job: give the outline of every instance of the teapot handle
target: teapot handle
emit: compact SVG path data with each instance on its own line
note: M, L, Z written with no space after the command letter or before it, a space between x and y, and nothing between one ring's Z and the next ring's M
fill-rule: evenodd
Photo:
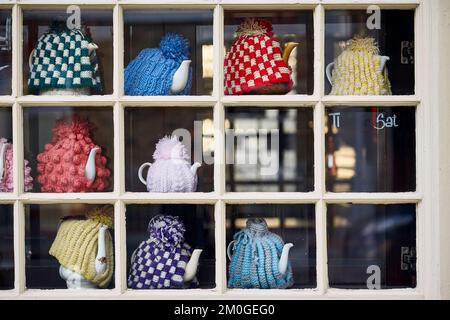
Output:
M333 85L332 80L332 70L335 64L336 63L332 62L331 63L327 65L326 70L326 75L328 80L331 85Z
M29 67L30 72L31 72L32 66L32 61L33 55L35 51L35 49L33 49L30 54L28 61Z
M145 178L144 180L142 173L143 175L143 171L147 166L150 167L151 167L152 164L147 162L147 163L142 164L139 169L138 172L138 176L140 181L145 185L147 185L146 180Z
M227 256L230 261L232 257L231 249L232 251L232 246L236 241L237 240L232 240L234 241L231 241L227 247Z

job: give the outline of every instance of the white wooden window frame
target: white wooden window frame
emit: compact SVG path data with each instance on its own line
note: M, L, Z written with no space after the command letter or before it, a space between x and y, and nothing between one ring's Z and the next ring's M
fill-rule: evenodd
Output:
M431 71L439 72L439 65L428 65L434 56L431 48L438 50L439 35L433 28L442 20L434 20L443 1L415 0L258 0L89 0L16 0L0 0L0 9L12 9L13 58L12 96L0 96L0 107L12 107L14 154L14 192L0 194L0 204L14 204L14 244L15 286L13 290L0 291L0 298L13 299L83 299L90 298L143 299L348 299L356 298L369 299L424 299L450 296L450 272L442 267L450 267L449 256L443 249L442 231L450 232L448 219L442 219L442 194L450 190L449 184L439 179L439 164L450 157L449 152L443 150L437 161L434 156L441 147L439 134L450 132L434 125L441 123L439 101L435 95L442 92L442 86L437 86ZM314 167L315 191L308 193L233 193L225 191L224 137L215 136L214 193L170 194L134 193L125 191L124 144L124 108L131 106L211 107L214 111L214 128L219 132L224 132L225 107L246 106L306 107L314 109ZM61 8L77 3L83 7L113 10L114 50L113 95L73 97L37 96L22 96L22 16L23 10ZM123 10L136 9L184 8L209 9L214 11L214 87L212 96L164 97L128 97L123 95ZM417 138L417 191L409 193L328 193L325 188L325 153L324 118L326 106L415 106L417 110L416 134ZM415 64L416 91L413 96L400 96L338 97L325 95L324 57L325 41L325 9L365 9L372 4L380 5L381 9L416 9L415 38L416 43ZM62 106L113 106L114 134L114 191L110 193L70 194L23 193L23 107ZM314 95L259 96L223 96L224 11L229 9L280 9L291 10L306 9L314 11ZM317 289L263 290L227 289L225 208L229 204L249 204L253 203L316 204ZM48 290L26 289L25 266L25 231L24 206L28 204L44 204L61 203L113 204L115 208L115 288L110 290ZM406 203L417 204L417 287L412 289L378 290L346 290L329 288L327 262L326 205L330 203L350 203L389 204ZM126 204L183 203L210 204L215 206L216 287L212 289L172 290L128 290L126 282ZM450 177L450 170L446 170L445 177Z

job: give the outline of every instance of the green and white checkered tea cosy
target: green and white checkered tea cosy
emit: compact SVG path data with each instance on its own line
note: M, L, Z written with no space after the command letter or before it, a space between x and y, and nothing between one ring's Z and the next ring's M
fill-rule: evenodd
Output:
M92 93L101 93L101 82L98 61L95 50L90 51L91 39L78 29L69 30L65 24L54 22L51 26L49 31L40 37L32 54L28 84L30 91L39 91L53 89L81 89L90 88Z

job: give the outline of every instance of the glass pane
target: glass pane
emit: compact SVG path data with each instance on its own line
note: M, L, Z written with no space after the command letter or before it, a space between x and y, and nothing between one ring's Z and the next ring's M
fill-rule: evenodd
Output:
M0 10L0 95L9 95L12 93L11 88L12 83L11 79L12 73L12 49L11 14L11 10Z
M230 55L225 60L225 94L235 95L240 94L313 94L314 88L314 44L313 11L283 10L276 10L264 11L260 10L248 11L226 10L225 15L225 46ZM266 20L261 25L266 32L264 38L248 37L242 44L246 47L255 44L256 54L241 47L235 40L240 41L237 32L240 25L240 30L249 30L248 25L252 18L259 20ZM250 68L250 73L246 75L244 81L240 80L244 74L236 76L233 69L227 69L228 64L243 70L233 53L243 56L244 67L248 69L252 65L262 64L260 68ZM276 56L280 54L277 44L281 46L282 56ZM285 48L285 44L293 43L289 48ZM258 53L260 49L263 57L259 58ZM271 24L273 29L273 34L269 33ZM251 88L253 80L255 84L254 89ZM286 67L290 67L289 71L284 72ZM278 76L276 72L280 72L283 76ZM290 48L295 49L289 54ZM271 42L274 38L277 42ZM264 58L267 52L267 59ZM234 85L231 81L235 81ZM239 90L238 86L242 86Z
M14 223L13 218L13 205L0 205L0 290L6 290L14 288L14 248L13 227Z
M82 9L78 12L66 12L65 8L61 10L24 10L23 15L23 61L28 62L23 64L23 82L24 94L49 95L61 94L66 95L113 94L113 15L111 10L86 10ZM81 20L79 26L75 17L79 14ZM56 43L60 45L51 47L51 43Z
M176 204L172 205L164 204L156 205L129 205L126 212L128 288L144 289L169 288L176 289L197 287L203 289L215 287L215 242L214 205ZM194 278L186 279L186 264L188 260L193 266L197 265L197 271ZM193 249L202 249L199 259ZM150 240L163 245L159 246L155 245L150 245Z
M125 10L124 15L125 27L124 31L125 65L125 95L140 96L171 95L211 95L213 88L213 10ZM179 69L179 77L173 78Z
M328 205L327 212L329 282L331 287L351 289L387 289L416 287L416 205Z
M136 192L190 192L194 191L203 192L212 192L214 187L213 181L214 171L213 165L214 139L213 114L212 108L179 107L155 107L149 108L133 107L125 109L126 190ZM167 144L168 139L164 139L166 145L161 145L156 149L157 143L166 136L178 136L181 141L178 145L181 149L186 148L187 159L180 156L179 149L174 148L176 142ZM201 164L193 177L191 167L196 162ZM139 179L138 170L143 165L142 180ZM155 163L150 168L144 163ZM164 152L170 152L170 155L164 156ZM185 159L180 163L179 158ZM197 178L197 184L195 180L195 174Z
M328 191L337 192L412 192L416 190L416 147L415 108L411 107L379 108L351 108L340 107L326 109L326 185Z
M288 260L292 269L292 283L288 282L289 266L286 271L282 281L273 283L270 278L283 270L270 268L262 270L263 276L257 276L253 271L243 272L232 272L230 268L230 260L227 261L228 286L238 288L282 288L281 283L290 288L316 288L316 251L315 218L315 208L314 204L306 205L274 205L263 204L259 205L230 205L226 207L227 218L226 223L227 228L226 239L229 246L235 235L247 227L248 219L260 218L264 219L270 232L274 233L282 238L285 244L292 243L293 247L289 251ZM238 254L237 246L244 250L244 245L242 241L234 243L234 252L231 244L229 253L233 252L233 264L237 271L244 267L240 260L245 258L245 254ZM257 236L253 234L250 239L256 243L260 243L266 248L270 248L278 242L266 236ZM256 280L252 283L256 285L249 286L238 281L237 277L244 276L244 274ZM251 228L265 225L263 221L253 220ZM256 254L259 263L262 259L268 263L263 251ZM251 269L256 266L251 264L246 267ZM276 250L279 258L281 250Z
M62 289L69 288L73 289L86 288L114 288L114 241L113 218L113 205L62 204L52 204L50 205L25 205L25 220L26 228L25 232L26 268L26 287L41 289ZM103 256L101 270L96 270L94 262L97 256ZM104 241L106 251L99 250L98 241ZM108 225L103 237L101 237L101 225Z
M314 190L314 145L313 122L313 110L306 108L242 108L228 107L226 111L226 177L227 191L240 192L308 192Z
M32 185L26 185L26 191L37 192L55 192L59 193L72 192L107 192L113 190L113 160L114 156L113 143L114 130L112 108L106 107L51 107L43 108L29 107L24 109L24 145L25 159L29 159L32 175L35 179Z
M414 50L414 20L415 14L414 10L384 10L368 13L364 10L331 10L326 12L326 43L325 62L330 68L329 79L326 83L326 94L341 95L414 95L415 84ZM356 38L359 38L350 44L349 40ZM334 66L328 64L335 62ZM371 42L373 38L375 43Z
M0 192L13 192L13 155L12 132L12 111L10 107L0 107L0 155L4 145L5 145L4 154L4 158L5 162L3 168L3 172L1 176L0 183Z

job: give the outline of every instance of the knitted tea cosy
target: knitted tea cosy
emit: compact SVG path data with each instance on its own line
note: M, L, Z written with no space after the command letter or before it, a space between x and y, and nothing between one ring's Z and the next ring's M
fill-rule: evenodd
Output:
M95 261L97 256L98 244L98 234L102 225L106 225L109 229L113 227L112 212L112 206L107 206L95 209L87 213L85 217L67 217L63 219L60 225L55 239L49 251L50 255L56 258L61 265L70 270L81 275L87 280L101 288L106 287L112 279L114 268L114 258L113 241L110 232L107 230L105 234L106 252L106 261L107 267L103 273L97 274L95 267Z
M179 141L178 137L174 135L175 136L166 136L160 140L156 145L154 155L153 153L154 162L150 167L148 172L146 182L148 192L159 192L163 193L172 192L196 192L198 177L191 170L190 157L184 144Z
M380 71L381 65L381 59L375 39L371 38L366 38L356 37L349 41L347 46L340 56L336 59L332 76L332 82L333 86L331 95L392 95L390 82L388 76L387 68L385 67L383 71Z
M150 48L142 50L136 58L129 63L125 70L125 79L124 89L126 95L135 96L145 96L174 95L171 90L174 75L184 60L189 60L189 44L188 40L178 33L167 33L160 42L160 48ZM187 85L178 95L189 95L192 84L192 69L190 66Z
M41 187L41 192L54 192L58 193L69 192L99 192L104 190L108 187L109 183L110 170L106 166L107 160L102 149L94 143L91 134L94 127L92 123L84 119L77 115L71 117L60 119L56 124L53 130L53 137L52 141L44 146L44 150L37 157L38 164L37 167L38 175L37 180ZM94 180L89 180L85 175L85 170L89 157L90 153L93 149L97 150L95 157L95 169L96 175Z
M160 215L153 218L149 223L148 227L149 239L142 242L136 250L132 258L128 281L128 287L135 289L153 289L170 288L197 287L198 283L196 277L189 283L184 283L183 278L186 270L186 266L190 259L192 252L191 247L184 242L185 227L182 221L177 217L166 215Z
M283 249L284 243L282 239L277 235L269 231L265 219L247 219L247 227L234 235L233 253L229 268L229 277L228 286L231 288L241 288L245 289L250 288L270 289L275 288L287 288L293 286L293 276L291 266L289 262L287 272L283 276L278 269L278 263Z
M4 164L4 168L3 175L0 179L0 192L13 192L13 145L4 138L0 138L0 151L5 144ZM31 169L27 160L24 160L24 191L26 192L31 191L33 187L32 183L33 179L31 176Z
M75 29L69 30L64 23L54 22L47 33L43 34L39 39L32 55L30 73L28 81L28 86L30 90L58 89L75 89L90 88L97 92L101 92L101 84L99 72L99 67L95 50L90 53L89 47L93 45L88 37L80 30Z
M292 86L291 75L291 70L287 64L282 60L282 53L280 42L273 38L272 25L270 21L248 18L239 27L237 31L237 37L227 52L224 61L224 80L225 94L230 95L239 95L249 93L253 90L278 83L286 83L286 93L290 91Z

